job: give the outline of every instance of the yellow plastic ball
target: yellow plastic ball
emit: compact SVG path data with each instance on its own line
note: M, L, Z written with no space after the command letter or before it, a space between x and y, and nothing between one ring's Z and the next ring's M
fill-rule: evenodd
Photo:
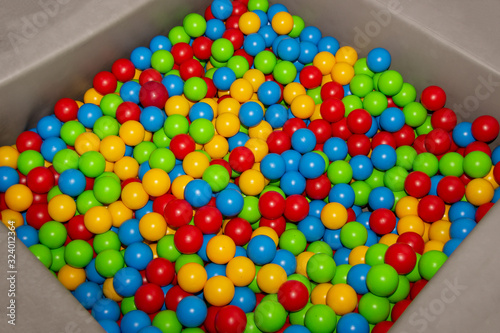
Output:
M280 35L285 35L289 34L292 30L294 25L294 23L292 15L287 12L282 11L284 12L279 12L275 14L271 22L273 30Z
M466 192L465 194L467 201L476 206L480 206L491 201L494 195L494 189L492 184L488 181L482 178L476 178L469 182L466 187Z
M151 141L152 137L153 137L153 133L149 131L145 131L144 141Z
M108 172L113 172L114 168L114 164L113 162L105 161L105 170L103 171Z
M124 205L130 209L136 210L141 208L145 206L149 200L149 196L145 190L142 184L138 182L130 182L122 188L121 198Z
M278 290L283 283L287 281L287 275L283 267L276 264L271 263L263 265L257 274L257 285L262 291L267 293L274 294L278 292Z
M6 227L10 229L12 226L16 229L24 224L24 220L22 214L19 212L9 209L5 209L0 212L0 219Z
M87 90L84 95L84 103L87 104L87 103L94 104L99 106L101 101L104 96L98 93L94 88L91 88Z
M346 224L348 218L348 214L346 208L340 203L333 202L325 205L322 209L320 217L323 224L326 228L331 229L339 229Z
M256 69L251 69L247 71L246 71L242 78L250 82L253 88L254 92L257 92L260 85L264 83L265 81L265 76L260 70Z
M265 186L265 180L263 174L255 170L250 169L245 171L240 175L239 182L239 186L242 192L246 195L255 196L261 193Z
M223 306L229 304L233 298L235 292L235 288L232 282L228 277L222 276L214 276L207 280L205 285L203 289L204 297L208 303L214 306Z
M423 237L425 228L423 220L418 216L416 215L409 215L402 217L399 221L397 227L397 231L399 235L400 235L406 232L415 232L421 236Z
M10 146L4 146L0 147L0 166L8 166L17 169L17 162L19 154L19 152L14 148Z
M323 119L321 115L321 104L316 104L315 107L315 109L312 116L310 118L311 121L318 119Z
M239 102L242 103L247 101L250 100L254 92L252 84L248 81L242 78L236 80L232 83L229 91L232 98L233 98Z
M418 199L411 196L405 196L398 201L395 208L395 212L397 216L397 217L401 218L408 215L418 215L418 204L419 200Z
M228 262L226 268L226 275L232 282L235 286L240 287L246 286L250 284L253 280L255 278L256 270L255 266L251 259L246 257L240 256L239 257L235 257Z
M144 139L145 134L145 130L143 126L140 122L133 120L129 120L122 124L119 130L119 136L127 146L135 146L142 142Z
M236 246L232 238L228 236L224 235L217 235L208 241L206 249L207 256L210 261L217 264L224 264L228 263L232 258L233 260L236 250Z
M302 119L306 119L310 117L311 117L314 112L315 108L315 104L313 98L308 95L301 95L294 98L290 107L292 114L296 117Z
M81 134L76 138L75 143L75 149L78 154L81 155L89 151L99 151L100 147L100 141L99 137L95 134L91 132L86 132Z
M355 73L354 70L353 66L347 63L343 62L341 63L337 62L332 68L331 74L332 80L342 85L345 85L349 84Z
M289 106L292 102L297 96L306 95L306 90L304 86L299 83L296 82L292 82L285 86L283 92L283 97L285 101Z
M112 216L110 211L106 207L102 206L96 206L91 208L85 213L84 218L84 223L87 229L91 232L95 234L101 234L106 232L110 230L113 224Z
M225 99L221 101L218 105L217 111L219 118L222 114L227 113L231 113L237 116L238 116L241 105L240 102L233 98L225 98Z
M112 203L108 206L108 211L110 212L112 220L112 225L115 227L119 228L123 222L133 218L133 211L126 206L123 202L119 200Z
M75 214L76 210L76 205L75 200L71 197L64 194L60 194L52 198L48 203L48 211L50 216L54 221L61 222L66 222L70 220Z
M201 178L204 172L208 167L210 162L208 158L203 152L193 151L185 156L182 164L184 172L188 175L194 178Z
M145 239L149 241L157 241L166 235L167 224L164 218L161 214L154 212L145 214L140 220L139 223L139 229L140 233L143 237Z
M348 257L349 265L353 266L359 264L364 264L365 262L365 258L368 247L363 245L364 246L358 246L352 249Z
M111 277L112 278L108 278L104 281L102 290L105 297L112 300L116 302L119 302L123 300L123 297L116 292L113 285L113 278Z
M272 127L267 121L263 120L257 125L249 128L248 135L252 138L257 138L266 141L270 134L274 131Z
M429 235L429 234L431 223L423 222L424 224L424 234L422 236L422 240L423 238L424 242L428 242L430 240Z
M181 115L185 117L189 115L190 105L188 101L185 97L181 95L176 95L178 96L171 96L167 101L165 105L165 109L167 116L171 116L172 115L177 114Z
M330 283L320 283L314 287L310 295L311 303L315 305L318 304L322 304L326 305L326 299L328 292L333 285Z
M331 73L331 71L333 67L336 62L335 56L331 53L326 51L322 51L322 52L317 53L313 60L313 65L318 68L321 72L323 76Z
M329 82L332 82L333 80L331 76L331 73L327 73L329 74L323 76L322 79L322 81L321 86L322 86Z
M209 142L204 145L204 151L208 153L212 159L220 159L222 158L228 153L229 149L229 145L227 140L224 136L220 135L215 135Z
M379 241L379 243L386 244L384 245L390 246L396 243L398 238L398 235L390 233L382 236Z
M483 178L488 181L492 184L492 185L494 189L498 188L499 186L499 185L496 181L494 177L493 170L494 172L494 165L490 170L488 174Z
M149 246L151 249L153 253L153 259L159 258L158 257L157 248L157 243L150 243Z
M221 113L217 118L215 122L215 127L219 135L227 138L231 137L235 135L239 132L240 126L240 121L237 115L233 113L229 112Z
M439 241L443 243L446 243L450 238L449 230L450 230L451 223L447 221L440 220L435 222L434 222L430 225L429 234L429 239Z
M115 162L122 158L125 154L126 147L125 146L125 142L118 136L111 135L106 137L101 141L100 150L101 153L107 161L111 162Z
M346 63L350 65L350 66L354 66L354 65L358 59L358 55L355 49L350 46L343 46L336 52L335 59L337 63Z
M246 35L247 35L258 32L260 28L261 22L259 17L256 13L249 11L250 12L246 12L242 15L240 17L238 24L238 28Z
M5 193L5 202L8 208L15 211L21 212L26 210L30 207L33 202L33 194L31 190L25 185L21 184L15 184L8 188Z
M350 285L346 284L336 284L331 287L327 294L326 299L326 303L336 314L341 316L354 311L357 305L358 301L357 295L354 289Z
M307 272L307 264L309 260L315 253L309 251L305 251L296 256L297 265L296 269L296 273L300 274L306 277L308 277Z
M205 268L201 265L197 263L191 262L192 263L187 263L182 266L177 274L177 280L180 287L185 291L191 293L196 293L202 291L207 281L207 274Z
M424 248L424 253L431 251L438 251L442 252L443 248L445 243L442 242L437 240L430 240L426 242Z
M176 198L180 199L184 199L184 190L186 186L190 181L194 179L194 178L188 175L182 175L177 177L176 177L172 183L172 193Z
M255 162L261 162L264 157L268 154L269 150L267 143L264 140L256 138L250 138L245 144L244 146L250 149L254 155L255 159Z
M139 163L133 157L125 156L120 159L114 163L113 171L122 181L127 179L134 178L138 177L139 167Z
M82 268L75 268L66 264L59 271L57 277L60 283L68 290L73 291L81 284L85 282L86 276L85 270Z
M144 175L142 180L142 184L145 190L150 196L157 197L167 193L170 188L171 183L170 178L167 173L161 169L155 168L147 171Z
M279 237L276 231L270 227L265 226L261 226L257 228L252 232L251 239L257 236L262 235L263 235L267 236L273 240L276 246L277 247L278 247L279 241Z

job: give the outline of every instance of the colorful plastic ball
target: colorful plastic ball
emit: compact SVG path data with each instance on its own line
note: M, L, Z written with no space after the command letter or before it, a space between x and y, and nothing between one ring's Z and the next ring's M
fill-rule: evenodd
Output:
M139 95L139 99L141 103L144 107L154 106L158 108L164 108L166 102L168 98L168 93L166 87L162 84L158 82L154 81L150 81L143 84L140 90Z
M370 327L368 322L363 316L358 313L347 313L341 317L338 321L336 329L338 333L344 333L348 332L357 333L366 333L370 331Z
M196 179L189 182L186 186L184 190L184 195L188 203L195 208L205 206L210 200L212 195L212 191L210 185L205 181L200 179Z
M284 217L293 222L298 222L304 219L308 215L309 211L309 204L307 200L302 196L298 194L289 195L285 201L285 208Z
M203 235L200 229L195 226L191 225L184 225L177 229L174 235L174 243L176 247L181 253L188 254L192 254L197 252L202 247L203 241Z
M277 331L281 329L285 323L287 317L287 313L283 306L277 301L273 300L268 300L260 303L256 308L254 312L256 326L262 331L269 332L273 332Z
M46 116L40 119L36 127L37 132L40 137L45 140L54 137L58 137L60 136L60 132L62 125L60 121L54 116L50 115L51 116Z
M120 295L124 297L128 297L133 296L137 290L143 283L141 274L134 268L130 267L126 267L121 269L113 276L113 286L116 292Z
M430 250L432 251L425 252L420 259L418 265L419 272L422 277L427 280L431 279L441 267L447 259L447 255L442 252L434 250Z
M250 101L245 103L240 107L239 114L239 118L242 124L248 127L256 126L258 124L262 121L264 113L262 108L259 103L254 102Z
M432 111L436 111L443 108L446 102L446 95L443 89L437 86L429 86L423 90L420 98L423 106L428 110Z
M303 155L299 163L299 171L305 178L310 179L316 178L323 174L325 170L325 162L322 156L314 152L310 152Z
M475 141L475 139L472 134L472 124L469 122L462 122L457 124L454 128L452 132L452 137L454 142L460 147L465 147L469 145L471 143Z
M189 135L193 138L196 143L201 144L205 144L209 142L213 137L215 133L214 130L214 126L211 121L206 119L200 118L192 122L189 128Z
M491 160L487 154L481 151L473 151L465 156L463 161L463 165L464 171L467 175L473 178L481 178L487 175L490 170L491 170L492 164Z
M474 220L467 218L461 218L452 222L452 223L449 230L449 234L452 239L464 239L472 230L476 225L476 223Z
M295 131L292 136L292 148L302 154L312 151L316 145L316 138L313 132L308 129L303 128Z
M490 142L496 139L500 130L500 126L497 119L492 116L488 115L484 115L477 118L472 122L472 126L471 128L473 137L477 140L483 142Z
M85 177L81 171L73 169L68 169L61 173L58 181L58 185L62 193L66 194L70 196L75 197L81 194L85 190L86 182Z
M217 332L224 333L230 333L235 332L240 333L244 331L247 325L247 317L242 309L234 305L226 305L219 309L215 317L214 326Z
M84 282L75 289L74 294L75 297L85 309L90 310L99 299L102 299L103 294L101 289L97 283L91 282Z
M390 246L386 251L384 260L386 264L390 265L400 274L407 274L411 272L414 268L417 262L417 258L414 251L410 245L406 244L397 243Z
M76 210L76 204L73 198L63 194L59 194L61 195L57 195L50 200L48 204L48 211L50 216L54 221L63 222L69 221L75 214Z
M92 312L91 313L94 318L99 321L106 320L110 320L114 322L119 319L120 315L120 308L118 304L114 301L110 299L106 298L101 299L97 300L92 308Z
M205 285L203 290L204 296L207 302L212 305L217 306L223 306L229 304L234 296L235 288L233 284L230 279L224 276L215 276L208 279Z
M434 222L440 220L443 216L445 212L445 203L439 196L429 195L424 197L419 201L418 208L418 214L424 221L429 222Z
M233 189L226 189L218 193L216 200L216 206L219 210L224 216L235 216L240 213L243 208L244 201L242 195L237 191Z
M134 301L136 305L138 310L145 312L147 314L158 312L161 308L164 302L164 295L161 287L151 283L146 283L139 287L137 291L134 296ZM124 317L133 313L135 312L133 310L126 315ZM122 321L123 324L123 318Z
M287 311L298 311L302 309L308 303L309 299L309 292L307 288L304 284L299 281L289 280L281 285L278 291L278 300L283 306Z
M448 217L451 222L452 222L460 218L465 218L463 217L474 219L475 217L476 212L476 208L470 203L469 202L459 201L459 202L452 204L448 212Z
M390 67L391 63L391 56L387 49L381 48L374 48L368 53L367 58L367 64L370 70L376 73L382 72L386 70Z
M273 240L269 237L265 235L259 235L252 238L248 244L247 250L247 254L250 259L257 265L262 265L270 263L274 259L276 252L276 246Z
M336 268L335 262L332 257L326 254L320 253L316 253L308 260L307 265L307 274L310 279L316 283L324 283L332 280L335 274Z
M207 308L203 300L195 296L189 296L182 299L179 303L176 311L178 319L181 324L186 327L197 327L201 325L205 320L207 313Z
M387 264L379 264L372 267L368 273L366 278L367 286L371 293L377 296L384 297L391 295L397 289L399 282L398 274L396 270L391 266Z
M334 310L328 306L324 304L317 304L310 307L305 314L304 321L304 326L312 332L332 332L336 329L337 319Z

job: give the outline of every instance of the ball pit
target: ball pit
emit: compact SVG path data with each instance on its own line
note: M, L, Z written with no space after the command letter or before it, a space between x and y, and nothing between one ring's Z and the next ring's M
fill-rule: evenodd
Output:
M243 253L248 254L255 270L261 272L261 284L255 272L255 282L245 282L257 294L279 294L279 285L265 283L275 274L283 276L283 272L272 265L279 251L289 248L290 253L297 255L296 264L302 264L290 272L282 266L288 278L295 272L308 277L312 284L332 282L332 288L341 285L332 281L342 280L342 273L337 277L318 268L348 265L341 260L347 258L352 267L368 263L369 231L372 231L378 242L387 244L389 255L383 256L379 262L368 265L378 269L389 265L401 275L395 277L391 270L392 284L399 285L402 276L406 276L415 269L427 281L447 258L435 250L464 238L479 219L474 215L465 222L446 213L456 207L454 214L467 215L467 209L454 204L469 202L473 210L487 210L485 207L493 200L498 177L488 178L488 172L499 173L488 154L474 149L478 142L486 143L498 136L498 122L486 117L451 130L444 120L432 122L433 115L444 113L445 95L440 87L430 87L421 94L420 104L414 98L409 102L396 98L406 85L399 73L390 70L390 54L384 49L376 49L364 60L371 72L382 73L377 83L369 75L355 72L359 60L355 50L345 47L324 57L336 62L329 71L323 67L309 64L300 70L292 69L312 62L291 55L297 46L313 49L318 48L323 40L319 31L302 27L302 33L293 32L300 20L284 11L283 7L268 7L265 1L250 1L247 6L263 11L267 23L257 13L248 17L247 30L241 30L244 35L258 34L262 26L271 27L274 34L283 36L284 34L299 36L299 41L283 38L272 50L284 61L263 72L262 64L251 70L261 71L267 82L213 76L219 99L212 97L217 106L207 118L189 114L204 98L209 98L209 84L195 76L208 75L209 67L228 69L236 49L216 34L219 26L208 32L209 23L206 28L198 29L206 20L202 17L186 17L182 28L177 26L169 35L168 42L189 49L189 39L216 37L208 57L199 57L202 63L211 56L210 61L203 64L208 72L193 74L193 69L180 73L183 90L175 96L164 82L165 87L153 83L178 73L167 74L177 65L182 72L182 65L196 68L200 63L192 57L180 61L175 55L170 58L170 51L159 52L152 47L135 50L131 58L132 65L145 73L151 69L144 63L149 51L153 80L138 79L143 98L139 97L140 119L120 122L118 109L126 103L115 97L116 80L133 82L133 76L119 75L118 69L95 75L93 93L100 98L101 116L94 123L81 121L73 100L62 99L53 110L61 127L56 135L44 133L43 125L37 126L38 136L26 131L16 142L19 175L7 160L1 170L5 207L2 207L2 217L29 210L36 205L47 205L48 220L42 222L26 216L26 225L37 229L40 244L50 249L60 249L62 234L69 231L71 220L84 214L83 227L79 227L80 232L96 233L92 246L96 254L103 254L94 261L96 273L108 278L118 277L118 282L108 283L105 294L109 299L130 297L128 291L121 291L119 272L125 268L117 256L121 248L97 251L95 238L108 232L119 233L122 231L140 235L139 239L125 241L118 239L125 248L125 264L136 271L147 270L147 266L159 257L170 258L178 266L177 279L183 268L203 258L200 271L208 271L208 262L226 266L237 257L236 241L238 246L245 246ZM338 301L326 303L341 318L327 324L340 330L340 323L366 327L386 320L385 310L378 313L369 310L370 307L399 303L392 300L397 299L397 288L387 293L386 286L376 281L377 269L371 270L371 296L356 300L353 309L342 311ZM188 313L161 313L156 298L164 298L156 287L160 285L147 277L148 286L131 294L138 298L135 305L140 309L126 317L122 310L121 325L162 327L179 322L178 327L190 327L190 321L183 316ZM75 269L90 267L93 263L88 259L88 246L76 247L78 239L86 242L92 236L72 235L65 245L66 265L52 271L59 272L59 278L71 290L81 279L81 271ZM247 328L253 325L262 330L278 330L289 324L284 323L289 310L283 311L285 301L267 300L255 309L255 314L246 315ZM220 302L223 311L211 323L203 322L205 328L214 326L217 332L238 331L240 328L234 326L235 318L242 323L240 307L227 308L231 299ZM349 99L331 97L318 102L310 94L321 85L321 96L333 93L323 92L328 83L352 84L349 91L359 98L364 98L363 104L356 106ZM402 268L390 255L392 246L404 243L398 239L410 233L418 238L407 240L410 254L421 253L423 261ZM250 254L252 241L267 237L250 230L263 230L264 226L272 229L278 236L278 248L270 243L272 259ZM317 306L313 299L300 321L308 330L320 330L317 322L322 317L333 315L329 309ZM397 148L410 148L409 145L398 145L394 135L407 125L411 131L415 130L424 145L413 145L419 156L416 157ZM371 109L366 96L377 91L392 97L398 107L383 108L380 113ZM283 107L291 107L286 119L280 127L265 117L271 107L281 108L279 103L282 97L285 101ZM203 237L221 232L233 241L216 247L220 253L209 255L214 248L201 245ZM230 19L229 1L214 1L209 11L217 21ZM452 142L463 149L460 162L450 161L458 175L451 175L445 162L441 168L441 161L451 154ZM219 109L223 101L232 99L238 103L234 118L225 121ZM205 294L198 294L197 301L186 301L180 309L203 312L204 300L213 299ZM247 140L239 140L220 155L218 149L211 149L211 141L229 142L235 135L246 135ZM283 161L270 160L268 152L279 150L276 136L290 144L281 156ZM202 210L213 208L221 217L212 229L203 226L207 222ZM64 146L50 146L61 153L54 153L50 161L49 152L43 153L43 145L60 136ZM32 251L46 264L53 267L54 253L49 261L45 248L34 246ZM312 125L316 120L325 120L331 133L322 141L321 131ZM265 49L253 50L260 41L243 49L248 55L269 56ZM335 108L345 108L342 120L331 121L328 111L335 113ZM186 153L175 151L175 140L189 141ZM167 253L157 252L160 242L167 243L167 236L174 234ZM305 93L295 91L295 95L285 97L285 89L297 83ZM315 242L323 242L337 253L323 254ZM90 208L84 209L77 201L86 191ZM34 203L34 195L51 192L47 201ZM268 192L285 199L277 204L263 196ZM177 216L167 215L168 205L170 210L184 210L179 223ZM316 109L322 109L330 103L334 110L327 110L314 120ZM325 201L317 216L312 208L315 201ZM319 70L322 76L335 80L318 84L316 78ZM194 285L186 281L175 281L185 291ZM208 172L210 163L224 165L217 172ZM85 137L85 128L93 131L99 141ZM460 186L464 193L450 199L450 194L456 194L452 186ZM369 219L362 220L360 205L371 214ZM394 175L398 166L409 173L398 177ZM223 82L215 83L215 79L234 81L224 90ZM269 222L281 218L285 227L278 232L277 222ZM236 160L238 148L245 148L245 156ZM272 131L255 131L256 126L270 126ZM404 110L411 102L415 105L411 116ZM134 243L148 244L134 254ZM123 59L113 65L113 68L130 65ZM310 182L326 175L327 184ZM411 184L411 175L418 174L418 185ZM145 319L143 313L156 314L153 321ZM412 193L422 182L426 183L420 193ZM153 136L166 138L163 147ZM359 305L360 316L354 316L353 310ZM360 175L353 168L370 170ZM338 231L338 235L329 239L326 234ZM240 224L232 229L227 227L234 221ZM398 241L385 237L395 233ZM330 139L348 139L327 144ZM137 226L126 228L136 218ZM414 120L425 112L422 122ZM374 125L377 137L369 132ZM367 157L361 162L354 161L357 157ZM28 179L25 186L22 182L22 175ZM76 155L66 145L72 146L77 153ZM308 191L307 186L312 183L313 189ZM210 302L208 309L217 306ZM320 229L319 236L311 236ZM119 202L122 208L113 208ZM88 152L97 153L89 158ZM79 109L93 103L85 103ZM268 248L262 250L268 256ZM346 149L345 155L338 150ZM192 50L193 55L201 50ZM402 113L405 125L401 124ZM176 249L181 257L173 253ZM268 322L264 318L275 318Z

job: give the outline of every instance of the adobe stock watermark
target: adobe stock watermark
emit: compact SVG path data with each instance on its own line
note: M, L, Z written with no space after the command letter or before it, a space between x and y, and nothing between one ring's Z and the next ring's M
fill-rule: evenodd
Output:
M398 14L402 11L403 7L400 0L389 0L385 5L385 7L377 11L373 10L370 11L370 15L373 19L367 22L364 26L360 27L358 26L354 27L355 34L354 38L354 42L355 46L359 49L363 49L369 46L372 40L377 37L381 33L383 29L387 28L392 22L394 14Z
M499 86L500 88L500 81L495 81L493 76L490 72L486 78L481 75L477 77L478 84L475 88L473 94L466 96L460 104L453 104L453 110L457 113L464 119L468 119L471 115L473 113L479 109L482 102L490 98L494 93Z
M451 304L457 300L468 287L469 286L460 284L456 276L452 281L447 279L443 282L441 292L434 298L428 302L426 306L420 307L409 316L408 324L416 328L418 332L425 332L429 325L431 323L437 320L441 314L443 314L449 304ZM407 333L404 330L403 333Z
M61 7L72 1L70 0L38 0L38 3L40 10L34 13L20 17L20 27L14 31L8 32L7 37L14 50L18 55L21 51L20 48L34 38L45 28L49 25L50 21L56 17L60 13Z

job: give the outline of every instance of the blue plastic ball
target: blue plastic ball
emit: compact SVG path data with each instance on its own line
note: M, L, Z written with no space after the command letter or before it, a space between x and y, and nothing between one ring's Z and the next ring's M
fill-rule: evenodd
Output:
M366 60L368 68L375 73L382 72L390 68L391 62L391 56L388 50L381 48L373 48L368 54Z
M352 250L344 247L340 247L342 248L337 249L333 257L334 261L335 262L337 266L344 264L348 264L349 262L349 256L351 251Z
M176 313L179 321L183 326L188 327L197 327L201 325L205 321L207 314L207 306L203 300L195 296L187 296L180 301L177 307Z
M361 294L361 295L365 294L369 292L366 282L366 277L371 266L364 264L357 264L350 269L347 275L347 283L355 290L357 294Z
M146 131L155 132L164 126L165 118L165 112L154 106L150 106L143 109L140 116L140 121Z
M155 326L147 326L138 331L138 333L162 333L162 330L159 328ZM164 310L167 308L165 306L165 309L162 308L162 310Z
M248 135L242 132L238 132L237 134L229 138L228 137L229 150L231 151L237 147L240 147L245 145L245 144L250 138Z
M140 70L144 70L150 68L151 66L151 62L152 52L149 48L143 47L138 47L132 51L130 59L136 68Z
M239 112L239 118L241 122L244 126L251 127L258 125L262 121L264 114L262 107L259 103L252 101L248 101L241 105Z
M472 123L468 122L462 122L457 124L455 128L453 129L452 136L454 142L460 147L465 147L471 143L475 141L475 140L472 134Z
M52 138L45 139L41 147L41 153L45 160L49 161L47 162L52 162L55 155L55 154L61 150L66 149L67 147L64 141L58 137L50 137Z
M343 247L343 246L340 240L340 233L341 229L325 229L323 240L325 242L335 251Z
M395 166L397 158L396 152L394 148L388 145L383 144L377 146L372 150L371 159L373 166L378 169L382 171L386 171Z
M378 132L379 128L378 119L381 117L376 117L372 116L372 123L370 129L365 134L367 137L372 138Z
M315 148L316 144L316 137L312 131L306 128L302 128L295 131L292 136L291 140L292 148L302 154L304 154L311 151Z
M194 104L189 111L189 118L191 122L197 119L203 118L212 121L214 118L214 113L212 107L206 103L202 102L197 102L199 103Z
M493 149L491 158L492 160L492 164L495 165L499 162L500 162L500 146L498 146Z
M201 207L207 205L210 200L212 196L212 191L210 186L205 180L199 179L194 179L187 184L184 190L184 194L185 198L190 204L192 206L196 208Z
M240 246L236 246L236 250L234 258L235 257L241 256L243 257L247 257L246 249Z
M87 279L88 280L94 282L98 284L103 284L106 279L106 278L100 275L97 271L95 267L95 258L91 260L91 262L85 267L85 271Z
M49 115L42 118L38 121L36 128L37 132L41 137L43 140L54 137L58 137L60 136L60 132L62 125L60 121L53 115Z
M233 189L227 188L218 193L216 200L216 206L223 215L228 216L235 216L239 214L243 208L244 202L243 197L241 193Z
M278 37L278 35L274 30L271 25L264 25L259 29L258 34L259 34L264 38L265 44L267 48L272 46L273 41ZM257 13L257 10L253 12Z
M102 290L97 283L91 282L84 282L77 287L73 294L76 299L80 302L84 308L88 310L91 309L98 300L102 299L103 295Z
M123 245L128 246L133 243L138 242L142 242L143 238L139 230L139 220L135 219L129 219L122 223L118 230L118 234L120 241Z
M297 262L295 256L288 250L283 249L279 249L276 253L274 259L270 262L280 266L284 269L288 276L295 273L296 268L297 266Z
M162 84L166 87L168 94L169 97L182 95L184 90L184 82L179 76L170 74L172 75L166 75L162 80Z
M322 34L320 29L314 26L308 26L303 29L299 37L301 42L306 41L310 42L317 45L321 39L322 38Z
M120 89L120 96L123 100L125 102L131 102L137 104L141 103L140 102L139 98L139 94L141 87L141 86L138 82L132 81L128 81L123 84Z
M224 20L231 16L233 9L233 7L230 1L220 0L214 0L211 5L211 11L214 17L221 20Z
M79 109L77 113L77 117L78 121L82 123L86 128L93 128L94 125L97 119L98 119L103 115L102 111L100 107L94 104L90 103L87 103L82 105Z
M271 126L274 129L282 127L288 119L288 111L283 105L279 104L273 104L267 108L265 115L265 119Z
M112 320L106 320L101 320L97 321L102 328L107 332L105 333L121 333L120 327L119 326L117 322Z
M394 107L385 109L380 116L380 125L383 130L393 133L398 131L402 128L405 123L405 117L403 111Z
M373 211L380 208L392 209L394 205L395 197L393 192L389 188L381 186L383 187L378 187L373 189L370 193L368 199L368 204Z
M318 51L321 52L325 52L323 51L329 52L335 55L340 47L338 40L333 37L329 36L324 36L326 37L321 38L319 42L318 43Z
M215 70L215 71L212 79L214 84L217 89L221 90L226 91L230 89L231 85L236 79L236 75L232 69L227 67L221 67Z
M322 200L312 200L309 204L309 214L307 215L315 217L320 218L322 209L326 204L327 203Z
M349 208L354 204L355 196L354 191L350 185L341 183L342 184L337 184L333 186L329 193L328 200L330 202L336 202L342 204L344 207Z
M130 267L124 267L115 274L113 278L113 286L116 292L120 295L124 297L129 297L134 296L137 290L143 283L141 273L137 269Z
M110 320L117 321L119 318L121 313L119 305L114 301L110 299L106 298L101 298L95 302L92 308L91 314L97 321L102 320Z
M379 238L375 232L367 228L367 240L364 245L368 247L370 247L370 246L378 243L379 239ZM398 234L397 233L397 228L395 227L392 233Z
M272 105L278 103L281 97L281 89L278 83L277 83L273 81L266 81L260 85L257 92L259 100L265 105ZM266 110L266 114L267 112L269 110Z
M233 305L238 307L244 311L245 313L249 313L253 311L256 305L256 296L254 292L248 287L235 287L234 295L229 305Z
M307 41L302 41L300 44L300 54L298 58L299 62L304 65L312 63L314 59L318 52L318 48L317 45L311 42Z
M297 171L287 171L282 177L280 181L280 187L287 196L295 194L302 194L306 187L306 180L302 174Z
M475 219L476 209L471 203L463 201L459 201L451 205L450 210L449 208L448 216L450 221L453 222L459 219L464 218Z
M136 333L142 329L151 325L151 320L148 314L142 311L138 310L132 310L124 315L121 320L121 325L120 325L122 333Z
M310 216L307 216L306 218L299 222L297 226L299 231L300 231L305 235L307 242L312 242L320 240L324 235L325 227L319 218Z
M291 38L286 35L279 35L279 36L275 38L272 44L271 49L272 47L272 51L277 57L278 55L278 46L282 40L289 38Z
M153 201L151 200L149 200L144 207L141 208L135 211L135 218L140 220L143 216L149 213L153 212Z
M211 277L218 276L226 276L226 265L211 263L210 263L205 266L205 267L207 274L207 278L210 279Z
M38 233L36 229L29 225L25 224L24 225L17 227L16 230L17 237L26 247L30 247L32 245L38 244L39 242Z
M252 11L254 13L258 15L260 20L260 26L261 28L267 26L268 26L269 21L268 18L267 13L259 9Z
M348 147L346 142L340 138L336 137L331 137L333 138L330 138L325 142L323 147L323 151L331 162L339 160L344 160L346 157L348 153Z
M172 45L171 41L167 37L162 35L158 35L153 38L150 42L149 48L153 53L159 50L162 50L171 51Z
M452 238L446 242L443 248L443 253L444 253L449 257L461 243L463 239L457 238Z
M278 45L278 56L283 60L294 62L298 60L300 55L301 48L299 42L292 38L286 38L282 40L281 40L279 44Z
M325 161L322 156L314 152L310 152L303 155L299 163L299 172L307 179L313 179L318 177L322 175L325 171Z
M474 228L477 224L476 223L473 219L467 218L460 218L452 222L449 230L450 236L451 238L464 239Z
M266 42L263 36L257 33L252 33L246 37L243 44L243 48L247 54L248 54L253 57L254 57L259 53L265 50L266 46Z
M269 21L270 22L271 22L273 18L277 13L282 12L288 12L288 10L286 6L282 4L272 4L268 9L267 14Z
M371 159L364 155L356 155L350 159L349 163L352 169L353 173L353 179L358 180L364 180L368 179L373 172L373 165Z
M301 154L298 152L294 150L287 150L281 154L285 162L286 170L286 172L291 171L298 171L300 159L301 159Z
M265 156L262 160L260 166L260 170L264 177L271 180L276 180L281 178L285 173L286 168L285 161L279 154L272 153Z
M74 169L67 169L61 173L58 182L58 186L62 193L70 196L75 197L81 194L85 190L86 184L86 179L82 172L78 170Z
M212 40L221 39L226 29L223 21L219 19L212 19L207 21L207 25L205 33L206 37L210 38Z
M15 169L11 167L7 166L0 166L0 192L5 192L7 189L13 185L18 184L20 179L19 175Z
M184 169L183 169L182 165L175 165L174 167L168 174L171 181L172 183L174 180L174 179L182 175L185 175Z
M311 331L307 328L305 326L297 325L290 325L292 326L288 326L283 332L284 333L311 333Z
M270 263L274 258L277 252L276 245L273 240L269 236L263 235L257 235L250 240L247 247L247 254L250 259L257 265L262 265Z
M132 267L138 270L142 270L146 268L150 261L153 260L153 253L151 249L147 244L140 242L133 243L125 249L124 258L125 262L128 267Z
M206 250L207 250L207 245L211 238L212 239L215 235L213 234L204 234L203 236L203 240L202 247L197 251L197 255L199 255L203 260L204 261L209 262L209 261Z
M445 177L442 175L436 175L431 177L431 187L429 193L429 195L436 195L437 197L437 189L438 183Z
M370 326L368 322L361 314L352 312L354 313L349 313L342 316L338 321L336 331L338 333L370 333Z

